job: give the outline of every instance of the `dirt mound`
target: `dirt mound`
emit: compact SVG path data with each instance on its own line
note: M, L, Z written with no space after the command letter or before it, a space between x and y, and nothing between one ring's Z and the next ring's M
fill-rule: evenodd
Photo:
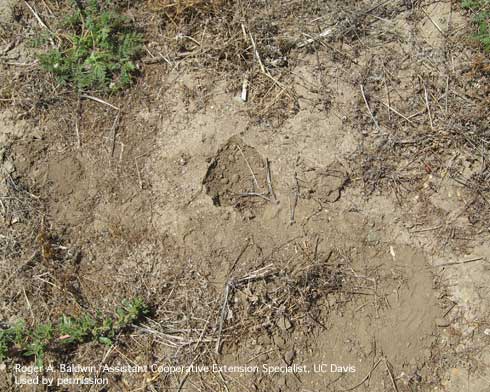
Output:
M268 176L268 164L253 147L247 145L238 137L235 136L230 139L218 150L209 167L203 182L206 189L206 193L211 197L215 206L232 206L239 209L250 208L262 204L272 196L269 193L267 180Z

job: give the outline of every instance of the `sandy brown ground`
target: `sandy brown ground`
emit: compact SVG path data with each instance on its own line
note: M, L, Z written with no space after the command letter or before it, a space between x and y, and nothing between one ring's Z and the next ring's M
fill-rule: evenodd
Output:
M206 373L188 375L159 373L110 374L108 389L93 387L85 390L136 391L194 390L211 391L490 391L489 315L488 223L472 220L468 189L449 174L454 165L468 178L480 167L465 151L448 146L442 153L427 137L427 156L404 150L391 156L382 154L410 144L420 135L449 132L450 116L459 103L445 97L446 74L455 85L471 60L463 44L449 48L440 28L458 43L469 22L450 1L426 2L414 10L395 5L376 18L358 40L298 52L284 79L285 89L274 85L261 101L241 102L239 89L203 70L153 64L144 66L144 74L127 94L106 98L121 111L84 99L78 112L68 104L48 106L33 117L7 103L0 114L2 177L1 197L15 195L18 204L4 206L1 237L4 249L0 263L0 322L10 323L22 317L32 323L57 319L61 314L113 309L122 299L141 294L153 307L153 315L109 350L91 342L73 352L48 354L52 363L99 364L249 365L306 366L309 372L268 374ZM15 386L11 364L6 362L0 375L0 390L43 390ZM56 257L44 259L38 233L44 230ZM234 281L221 334L218 329L227 284ZM431 90L432 113L427 113L420 77ZM346 372L332 372L331 363L346 368ZM327 364L325 373L316 371L319 364ZM388 110L382 100L401 114ZM112 125L119 115L117 133ZM60 391L81 389L58 387Z

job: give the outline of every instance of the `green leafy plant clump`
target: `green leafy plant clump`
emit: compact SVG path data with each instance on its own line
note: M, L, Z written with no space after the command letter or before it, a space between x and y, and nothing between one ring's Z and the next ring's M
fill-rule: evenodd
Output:
M43 68L54 75L59 83L73 85L78 91L100 91L105 92L121 90L129 86L132 82L137 69L135 62L141 53L142 45L142 36L135 31L128 19L110 8L110 2L98 0L87 0L86 2L78 1L72 1L71 7L72 13L67 17L59 30L50 37L52 42L57 42L57 46L40 56L40 62Z
M477 32L474 37L478 41L482 44L483 48L487 51L490 51L490 0L462 0L462 8L470 11L474 13L474 21L477 27Z
M56 326L50 323L40 324L29 330L23 320L8 328L0 330L0 363L18 354L29 357L35 357L36 365L42 368L45 352L49 349L61 346L82 344L93 340L106 345L112 345L116 336L128 327L137 322L149 312L148 306L139 297L131 300L124 300L121 307L117 308L113 317L102 317L99 313L96 317L86 314L76 317L63 315Z

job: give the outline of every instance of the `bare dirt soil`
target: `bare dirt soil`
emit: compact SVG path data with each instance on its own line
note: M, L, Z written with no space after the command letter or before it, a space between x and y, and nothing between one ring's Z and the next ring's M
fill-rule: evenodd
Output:
M123 298L140 296L153 307L151 315L108 348L92 342L66 352L48 352L46 362L92 365L258 365L259 371L249 373L218 371L186 374L167 372L107 373L109 386L20 387L16 381L13 363L32 363L26 357L0 365L0 390L184 391L490 391L490 275L488 159L488 73L482 70L488 59L470 39L471 23L456 1L357 1L241 3L196 2L178 9L157 1L125 4L126 13L140 24L145 34L147 54L135 85L124 93L102 97L109 105L79 96L57 85L39 69L27 40L41 28L23 2L0 2L1 43L0 126L1 183L0 188L0 327L22 319L33 325L69 314L111 312ZM38 13L51 25L61 6L53 1L34 2ZM295 370L267 374L259 369L266 364ZM248 101L241 101L243 80L248 80Z

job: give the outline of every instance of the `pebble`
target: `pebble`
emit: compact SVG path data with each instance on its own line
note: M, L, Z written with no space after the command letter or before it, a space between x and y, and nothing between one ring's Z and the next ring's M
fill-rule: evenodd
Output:
M232 183L238 183L240 179L240 176L238 174L234 174L231 178Z
M294 359L296 355L296 353L294 350L290 350L286 352L284 356L284 359L287 365L291 365L292 364Z
M9 174L13 174L11 173L15 172L15 167L12 161L8 160L9 161L5 161L3 165L3 169Z
M225 185L229 183L229 182L228 178L222 178L220 181L221 184Z
M278 327L282 330L285 331L289 330L292 326L291 322L290 321L287 317L283 316L281 316L277 323Z

